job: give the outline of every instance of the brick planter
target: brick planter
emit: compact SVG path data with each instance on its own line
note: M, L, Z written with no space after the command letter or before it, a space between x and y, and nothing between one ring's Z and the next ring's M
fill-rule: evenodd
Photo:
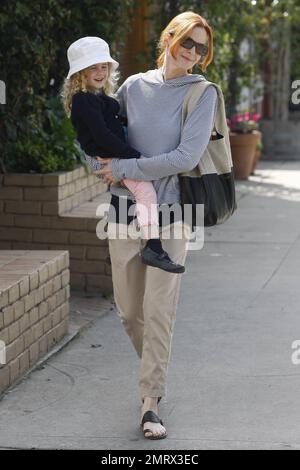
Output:
M11 174L0 175L0 209L3 214L2 219L6 214L8 222L10 215L17 214L36 216L41 218L43 216L55 216L60 215L89 200L106 190L106 186L100 180L90 173L86 173L84 167L82 166L72 171L48 174Z
M0 393L12 384L39 360L45 354L66 334L68 329L69 299L70 292L69 283L69 255L67 251L50 252L36 251L0 250ZM5 344L5 361L3 346Z
M106 192L108 186L92 174L89 169L87 174L83 166L72 171L49 174L10 174L0 175L0 249L61 250L68 250L70 254L70 271L71 275L70 284L72 288L81 290L108 293L112 293L112 284L107 240L99 240L96 235L96 226L99 220L96 216L96 210L90 211L89 206L89 201L100 196Z

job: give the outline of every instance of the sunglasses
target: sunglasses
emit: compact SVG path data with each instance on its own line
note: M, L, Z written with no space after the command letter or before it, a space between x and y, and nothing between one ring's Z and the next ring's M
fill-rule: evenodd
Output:
M201 43L198 43L192 39L193 38L188 37L179 44L186 49L191 49L195 46L196 53L202 57L202 58L206 56L208 54L208 50L209 50L207 46ZM175 34L173 33L175 32L171 31L168 33L172 36Z
M195 45L195 50L197 54L203 57L205 57L208 53L208 47L205 45L201 43L196 42L191 38L188 37L179 44L184 48L189 50L193 48Z

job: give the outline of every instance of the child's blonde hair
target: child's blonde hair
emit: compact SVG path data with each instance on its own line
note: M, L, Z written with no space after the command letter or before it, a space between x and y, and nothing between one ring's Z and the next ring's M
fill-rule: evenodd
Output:
M69 79L65 78L60 95L61 96L64 109L69 118L71 114L72 100L74 95L78 92L83 91L83 92L92 91L87 89L86 84L85 72L89 67L73 74ZM101 90L108 96L115 96L114 93L119 77L119 72L112 69L112 64L108 61L108 77L104 86L102 89L98 91L95 90L95 94L101 93Z

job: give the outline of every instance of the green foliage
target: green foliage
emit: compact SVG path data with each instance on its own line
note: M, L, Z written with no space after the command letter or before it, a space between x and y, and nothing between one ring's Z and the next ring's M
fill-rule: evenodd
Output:
M256 0L256 2L249 0L176 0L168 2L159 2L155 0L148 0L154 9L151 19L155 29L157 40L161 32L172 18L183 11L193 11L203 16L214 30L214 60L204 73L199 69L195 69L196 73L203 73L208 80L219 83L223 90L226 102L226 107L229 116L236 113L236 107L240 100L241 92L243 87L250 87L255 97L261 93L257 80L260 75L264 80L264 66L268 60L275 64L278 60L277 46L283 21L290 21L292 25L291 73L294 80L300 77L299 43L300 39L300 7L299 0ZM251 46L248 53L240 54L240 46L246 38ZM156 43L152 41L149 45L152 49L152 62L154 66L157 54L156 49Z
M0 105L0 171L47 172L72 168L82 160L82 156L74 141L74 133L69 121L64 115L57 97L68 70L66 51L70 43L83 36L100 36L110 44L113 56L118 60L121 56L130 20L134 13L132 9L137 0L83 0L79 2L74 0L33 0L29 2L22 0L1 0L0 19L0 79L6 83L6 105ZM281 38L283 21L291 21L292 31L291 58L291 81L300 78L299 44L300 40L300 0L257 0L255 4L250 0L175 0L164 2L157 0L148 0L149 5L154 8L150 18L154 34L149 45L151 52L150 67L154 67L157 54L156 47L160 32L175 15L186 10L191 10L205 17L214 30L214 60L204 74L207 79L222 85L229 117L236 112L236 106L239 102L242 88L248 86L257 95L257 77L261 75L264 80L265 65L269 61L276 65L278 59L277 46ZM249 52L242 55L238 52L245 38L252 46Z
M262 141L259 141L256 145L256 150L258 150L262 151L263 147L263 145Z
M117 0L85 0L80 2L73 0L34 0L30 2L10 0L1 0L0 19L0 79L6 83L6 105L0 105L0 171L16 171L21 172L40 171L44 172L61 170L71 168L80 161L80 153L74 144L74 134L57 101L51 100L59 94L64 78L69 70L66 53L68 46L74 41L83 36L100 36L110 44L112 53L117 60L124 44L124 39L128 28L129 10L134 0L121 1Z
M235 108L238 101L242 88L250 84L256 70L255 65L255 61L250 55L246 55L242 58L239 57L239 49L244 38L251 37L254 33L255 27L253 22L254 12L254 8L250 0L232 0L228 1L218 0L179 0L171 2L164 2L160 16L156 10L153 19L158 37L161 31L174 16L184 11L193 11L203 16L208 22L213 29L214 35L214 59L205 72L202 72L200 68L195 68L195 73L201 73L209 80L220 84L223 90L226 101L226 107L230 114L236 112ZM157 4L157 0L149 0L150 4ZM156 56L156 51L153 47L153 61Z
M83 161L83 153L76 144L75 137L75 132L70 120L65 115L59 97L53 97L43 104L46 118L43 123L43 127L38 126L34 119L34 115L26 121L30 125L25 128L19 133L19 137L15 140L8 142L7 147L7 163L6 167L7 171L30 172L47 173L62 170L72 170L81 161Z

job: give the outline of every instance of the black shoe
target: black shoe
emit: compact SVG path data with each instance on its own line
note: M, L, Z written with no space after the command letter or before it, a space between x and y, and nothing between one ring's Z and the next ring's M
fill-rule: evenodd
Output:
M174 263L169 257L166 251L161 252L163 253L158 253L153 250L149 247L145 246L141 251L140 254L142 262L150 266L157 267L168 272L175 273L181 273L185 272L185 267L182 265Z
M157 397L157 404L161 401L162 397ZM142 403L144 403L144 399L142 399Z
M150 410L146 412L143 416L141 424L140 425L142 429L144 425L147 422L155 423L159 423L163 426L164 426L163 421L152 411ZM163 439L167 437L167 432L165 431L164 433L157 436L154 436L154 432L149 429L144 429L143 432L144 436L146 439L155 440ZM151 435L150 436L146 436L146 432L147 434L151 433Z

